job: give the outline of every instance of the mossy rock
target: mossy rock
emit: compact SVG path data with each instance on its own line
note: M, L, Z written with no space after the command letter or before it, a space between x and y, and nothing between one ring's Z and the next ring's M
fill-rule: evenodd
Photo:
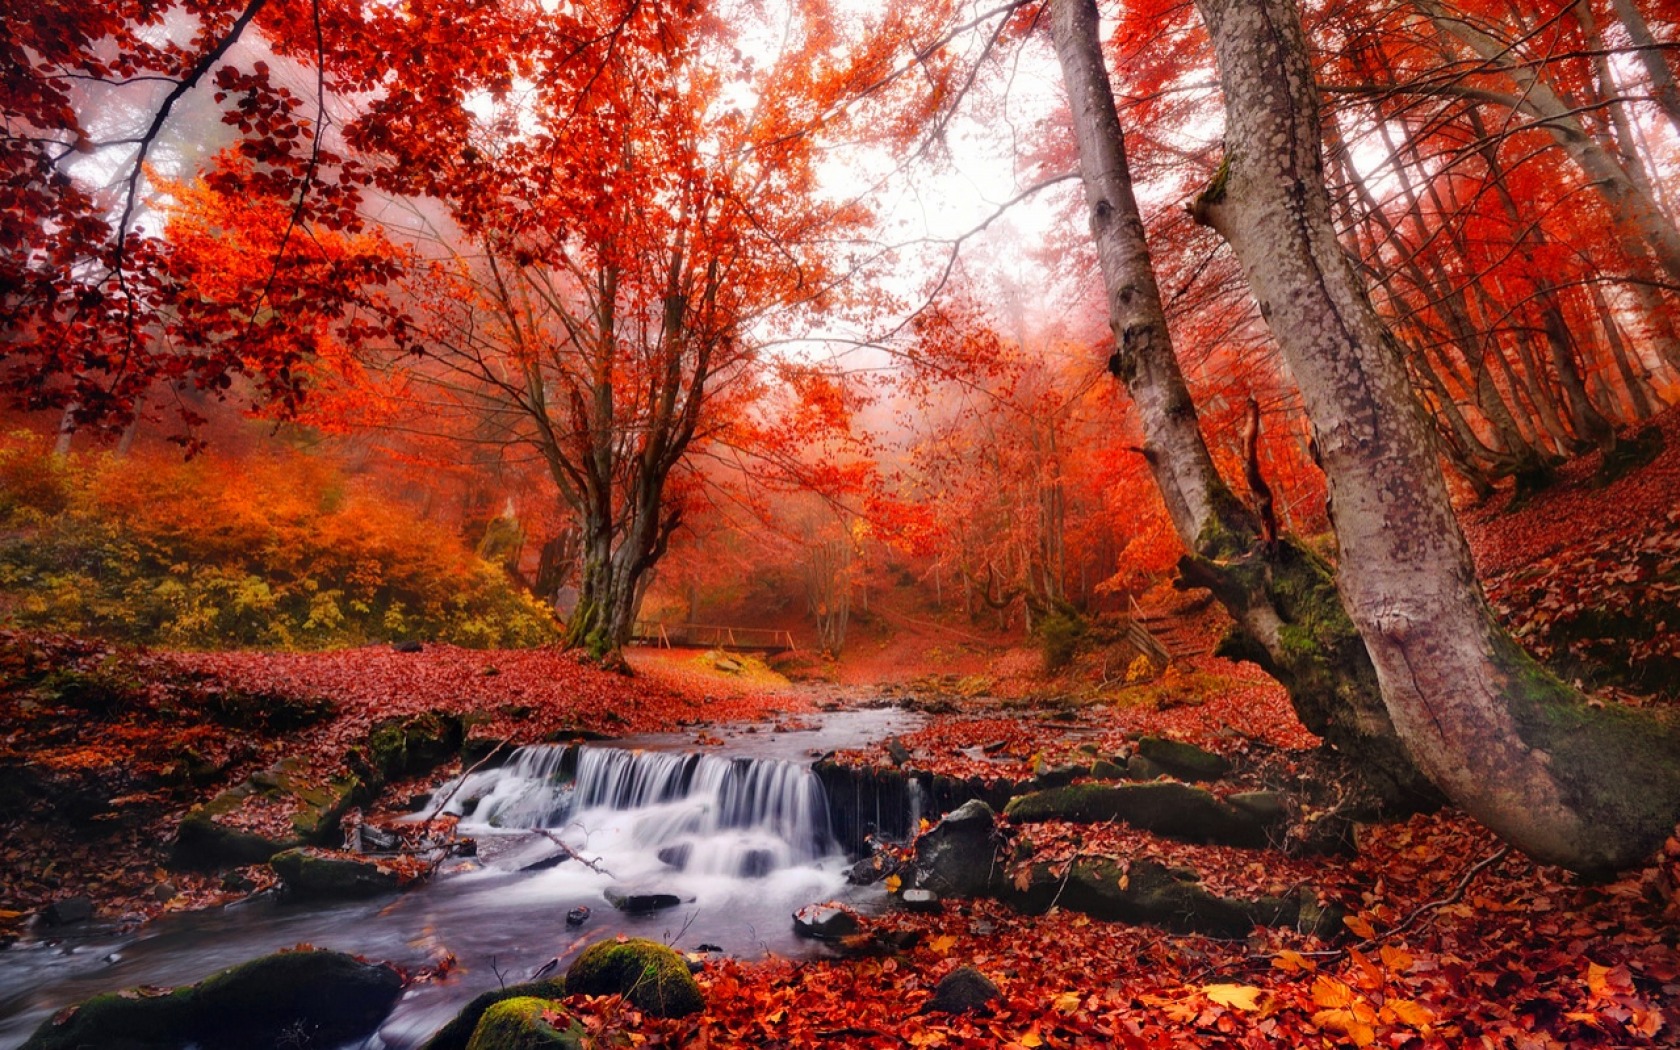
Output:
M170 862L173 867L191 869L212 869L262 863L278 852L305 844L301 835L275 839L223 824L217 818L237 812L257 791L252 782L248 781L216 796L208 802L193 809L180 823Z
M266 1044L332 1046L352 1041L373 1031L402 994L403 978L388 965L363 962L345 953L308 949L265 956L217 974L194 985L195 1035L205 1048L247 1048Z
M588 1032L576 1019L567 1018L565 1029L556 1028L548 1018L563 1013L562 1004L532 995L505 999L493 1004L484 1012L467 1045L467 1050L581 1050Z
M1231 763L1224 757L1191 744L1154 736L1145 736L1137 741L1137 752L1144 758L1174 775L1187 780L1200 781L1216 781L1230 773Z
M321 780L311 776L302 762L287 758L195 808L181 821L170 864L177 868L212 869L262 863L278 852L310 844L324 844L336 840L342 817L361 795L363 783L354 775ZM291 835L275 839L224 824L219 818L234 815L255 797L270 802L289 798L296 800Z
M24 1045L27 1050L76 1050L83 1047L146 1050L196 1045L204 1050L227 1050L304 1045L335 1046L362 1038L375 1029L401 994L402 978L388 966L363 962L339 952L308 950L268 955L217 974L191 986L171 991L136 989L97 996L43 1023Z
M425 712L414 716L384 720L371 728L363 750L366 764L373 780L379 781L428 772L460 753L464 737L463 723L457 715L440 712Z
M382 870L370 859L304 847L286 850L273 856L268 863L283 882L289 895L299 900L352 899L374 896L399 890L399 878L393 873Z
M562 999L566 993L564 981L558 978L522 983L484 992L472 999L456 1016L425 1043L422 1050L466 1050L482 1018L491 1007L506 1000L529 997L550 1000Z
M1009 883L1002 895L1007 902L1026 913L1038 914L1055 905L1108 921L1152 925L1180 933L1198 933L1221 938L1245 938L1257 923L1254 903L1215 895L1204 888L1192 873L1172 869L1152 859L1139 859L1127 864L1112 858L1097 857L1076 859L1070 870L1042 863L1032 865L1025 890ZM1293 912L1282 919L1284 926L1295 923Z
M21 1050L77 1050L88 1047L99 1047L105 1050L150 1050L183 1045L191 1029L192 1011L192 988L170 991L141 988L97 995L76 1006L68 1016L62 1011L42 1023L23 1045Z
M600 941L586 949L573 963L565 976L567 987L572 994L602 995L619 994L643 1011L662 1017L686 1016L704 1009L704 1001L700 990L681 955L665 945L646 939Z
M1169 780L1117 785L1097 783L1080 784L1018 796L1005 807L1004 816L1018 824L1062 820L1078 823L1098 823L1119 820L1138 828L1188 841L1250 846L1266 844L1266 826L1254 816L1219 800L1205 790Z

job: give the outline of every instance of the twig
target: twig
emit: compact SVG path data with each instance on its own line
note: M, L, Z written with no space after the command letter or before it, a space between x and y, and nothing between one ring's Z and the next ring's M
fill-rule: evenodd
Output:
M617 877L600 865L599 860L592 860L583 856L548 829L538 828L532 830L548 839L563 850L569 858L576 860L598 873L613 878Z
M467 778L482 767L505 746L506 741L500 739L483 757L470 768L463 772L443 798L434 804L432 814L420 826L421 834L426 833L432 823L442 813L443 809L464 784Z
M674 935L666 932L665 942L667 946L674 947L676 942L681 939L693 922L698 913L696 911L689 914L682 925Z
M1358 947L1368 947L1407 929L1425 914L1458 902L1463 897L1472 881L1480 874L1509 855L1511 848L1507 845L1502 845L1490 855L1469 868L1451 893L1446 897L1420 905L1380 937L1371 937Z
M1380 934L1376 934L1349 947L1315 951L1292 953L1300 958L1329 963L1341 960L1354 950L1366 951L1407 930L1427 914L1456 903L1461 900L1476 877L1508 856L1511 846L1502 845L1492 853L1468 868L1452 891L1444 897L1421 904L1401 920ZM1237 969L1242 970L1261 965L1269 965L1281 956L1278 952L1249 955ZM1221 967L1210 967L1189 979L1186 983L1197 984L1221 971Z

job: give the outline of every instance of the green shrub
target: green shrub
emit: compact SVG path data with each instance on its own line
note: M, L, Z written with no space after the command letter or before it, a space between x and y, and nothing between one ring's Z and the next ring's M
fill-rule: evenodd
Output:
M360 489L328 463L295 453L235 461L96 454L54 457L40 439L10 434L0 441L0 602L8 619L23 626L184 648L328 648L415 636L475 647L536 645L556 640L556 628L548 609L512 585L504 572L471 554L449 531L417 519L405 508Z

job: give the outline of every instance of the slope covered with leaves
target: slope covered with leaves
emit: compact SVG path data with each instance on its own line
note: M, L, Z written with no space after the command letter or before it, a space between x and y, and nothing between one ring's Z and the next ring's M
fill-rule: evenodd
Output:
M1608 458L1602 450L1564 464L1551 485L1526 499L1508 491L1465 517L1465 528L1491 603L1523 644L1562 673L1592 686L1615 686L1629 693L1680 698L1680 504L1680 410L1669 410Z

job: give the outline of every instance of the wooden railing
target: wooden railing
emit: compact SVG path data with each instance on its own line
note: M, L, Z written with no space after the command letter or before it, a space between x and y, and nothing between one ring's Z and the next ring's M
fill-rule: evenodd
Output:
M1158 660L1163 668L1171 662L1171 655L1164 645L1143 625L1144 613L1133 596L1128 595L1128 620L1126 632L1128 640L1144 654Z
M777 629L705 625L685 623L664 623L656 621L637 621L633 627L632 642L667 648L674 647L711 648L773 652L797 650L791 631Z

